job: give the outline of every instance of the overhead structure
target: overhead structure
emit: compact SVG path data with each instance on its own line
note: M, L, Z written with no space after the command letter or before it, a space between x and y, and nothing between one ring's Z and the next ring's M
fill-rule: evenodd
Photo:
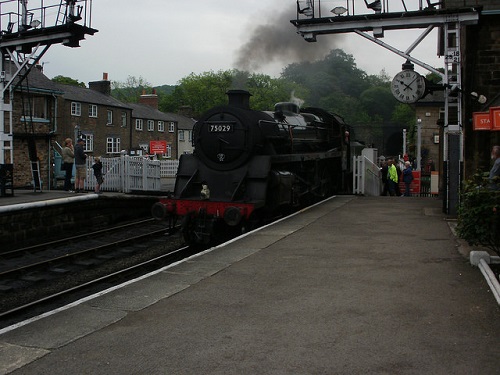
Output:
M445 94L445 110L443 146L444 210L447 214L455 215L458 209L463 159L462 95L462 82L460 65L462 60L460 30L462 26L475 24L479 22L480 10L473 8L442 9L443 1L420 0L416 1L401 0L401 4L393 1L389 5L389 0L362 0L341 0L334 2L339 5L331 9L323 8L327 6L331 8L332 1L311 0L297 0L297 18L290 22L297 28L297 32L308 42L316 42L318 36L322 35L344 33L355 33L385 48L402 57L407 64L412 63L438 75L442 78L442 88ZM413 51L430 33L436 27L441 28L443 37L444 73L412 56ZM423 29L422 33L404 51L396 48L382 41L385 30ZM405 97L400 101L411 102L411 98ZM415 101L419 99L420 95L415 97ZM390 6L396 11L391 11Z
M80 41L84 40L86 35L92 35L98 31L91 27L92 0L1 0L0 5L0 48L1 52L0 67L0 164L8 163L12 164L14 159L13 140L13 108L14 90L21 85L31 70L35 66L51 45L60 44L70 47L80 47ZM34 185L39 184L39 169L34 138L29 144L29 153L32 169Z

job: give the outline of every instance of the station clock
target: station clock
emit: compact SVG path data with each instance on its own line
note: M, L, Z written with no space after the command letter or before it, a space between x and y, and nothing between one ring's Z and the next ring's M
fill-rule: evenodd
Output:
M397 100L403 103L414 103L424 96L425 90L425 81L424 77L419 74L412 69L405 69L400 72L396 74L391 83L391 89L392 93Z

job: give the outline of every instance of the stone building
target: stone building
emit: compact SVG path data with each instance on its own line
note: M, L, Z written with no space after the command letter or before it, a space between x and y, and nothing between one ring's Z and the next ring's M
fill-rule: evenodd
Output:
M57 116L58 110L58 99L63 93L56 84L43 75L39 67L34 67L20 85L14 84L16 88L13 92L12 103L13 107L12 114L12 144L10 149L1 151L6 153L6 160L13 159L13 181L14 187L22 187L33 186L34 182L30 165L31 159L39 163L37 167L42 187L49 187L53 171L52 167L53 163L52 142L59 129L59 124ZM6 124L10 123L9 113L5 112L4 120ZM16 83L21 82L17 76Z
M439 171L442 164L442 152L441 141L443 134L444 108L444 91L437 91L427 95L415 104L416 120L420 120L422 157L421 164L424 171L431 168ZM412 134L415 144L417 140L417 134ZM411 155L416 155L415 149Z

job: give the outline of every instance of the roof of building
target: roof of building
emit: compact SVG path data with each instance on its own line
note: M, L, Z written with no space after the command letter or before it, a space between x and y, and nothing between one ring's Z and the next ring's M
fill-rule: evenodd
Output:
M176 122L178 129L192 129L194 124L194 120L184 116L173 113L168 112L166 113L152 107L144 104L134 103L127 103L133 109L132 116L134 118L150 120L158 120L163 121Z
M178 114L172 113L170 113L178 124L177 128L180 130L192 130L194 125L197 121L192 118L188 117Z
M29 75L22 81L21 86L22 90L29 91L45 91L59 95L63 94L62 90L58 86L57 84L44 75L42 71L38 67L33 67L30 71ZM18 74L15 79L13 84L15 85L19 83L21 78ZM14 67L12 65L12 70Z
M127 103L132 109L132 118L145 119L153 120L168 121L176 121L170 114L162 112L150 106L144 104L134 103Z
M72 101L81 102L112 107L120 108L125 109L131 109L131 107L128 103L124 103L120 101L109 95L106 95L98 91L87 88L76 86L58 83L57 86L64 93L63 95L64 99Z
M443 106L445 101L444 96L444 91L442 90L438 90L440 91L435 91L426 95L426 96L416 102L416 106L423 107L432 107L437 106L441 107Z

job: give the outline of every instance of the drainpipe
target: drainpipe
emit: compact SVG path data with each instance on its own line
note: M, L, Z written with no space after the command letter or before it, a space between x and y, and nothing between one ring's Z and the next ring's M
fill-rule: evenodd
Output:
M58 129L57 122L58 107L58 103L56 95L52 92L52 96L54 100L54 105L53 128L51 132L49 133L48 144L48 186L48 190L51 190L52 186L52 179L50 178L52 175L52 157L51 159L52 151L51 136L56 133Z

